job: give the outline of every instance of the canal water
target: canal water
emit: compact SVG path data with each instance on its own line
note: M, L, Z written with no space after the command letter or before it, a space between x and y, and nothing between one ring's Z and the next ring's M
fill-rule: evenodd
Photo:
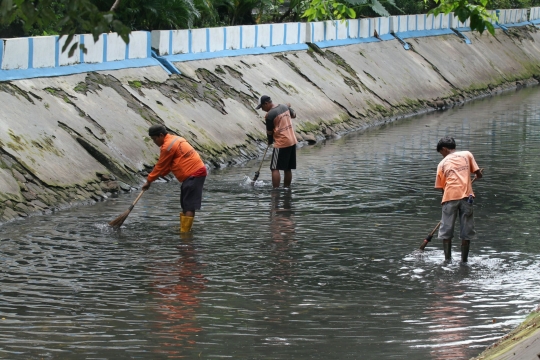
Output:
M170 358L299 359L470 359L518 324L540 303L539 189L540 165L540 90L536 87L481 100L457 108L403 120L361 133L357 133L299 149L292 190L272 191L267 159L259 180L253 187L250 181L259 163L211 172L205 185L203 209L197 214L191 238L178 235L179 187L176 182L154 184L133 210L120 232L112 231L106 224L128 208L136 193L88 207L75 208L0 226L0 359L166 359ZM486 176L473 184L476 194L475 211L478 239L472 242L469 266L459 265L459 240L454 240L454 262L445 265L441 242L434 238L422 255L415 250L440 218L440 192L433 190L436 167L441 157L435 150L437 140L446 134L456 137L459 149L471 150Z

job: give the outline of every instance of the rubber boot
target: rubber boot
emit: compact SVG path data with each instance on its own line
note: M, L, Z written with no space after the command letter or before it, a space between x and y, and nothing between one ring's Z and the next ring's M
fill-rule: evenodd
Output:
M447 262L451 262L452 259L451 254L451 241L449 241L443 240L443 246L445 257L445 261Z
M468 257L470 245L470 241L466 240L464 240L462 241L461 250L461 260L463 263L467 263L468 261Z
M180 232L183 233L187 233L191 231L194 218L195 217L191 217L183 215L181 217L181 227Z
M184 212L180 212L179 216L180 220L180 230L182 227L182 219L185 215Z

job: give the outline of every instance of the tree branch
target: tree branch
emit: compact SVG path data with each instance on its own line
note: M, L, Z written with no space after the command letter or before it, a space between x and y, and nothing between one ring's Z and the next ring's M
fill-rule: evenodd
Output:
M115 1L110 10L110 12L116 11L115 10L118 6L121 0L115 0Z

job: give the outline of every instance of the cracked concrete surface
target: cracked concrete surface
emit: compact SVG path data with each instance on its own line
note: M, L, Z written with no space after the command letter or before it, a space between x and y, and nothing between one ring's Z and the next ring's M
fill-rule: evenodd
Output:
M127 191L139 185L157 159L158 150L147 136L147 127L162 122L170 131L188 139L210 167L220 167L243 162L260 155L266 146L263 112L254 110L258 97L263 94L271 96L275 102L290 102L298 115L295 124L298 139L311 142L337 134L396 119L403 116L450 106L504 89L534 83L540 78L540 33L532 27L512 28L507 34L497 30L496 36L471 34L472 45L467 45L455 35L407 39L414 49L406 52L397 40L368 43L321 49L310 43L310 50L273 54L244 56L175 63L182 75L169 75L160 67L117 70L50 78L31 79L0 83L0 167L0 222L69 205L75 201L97 202L116 191Z

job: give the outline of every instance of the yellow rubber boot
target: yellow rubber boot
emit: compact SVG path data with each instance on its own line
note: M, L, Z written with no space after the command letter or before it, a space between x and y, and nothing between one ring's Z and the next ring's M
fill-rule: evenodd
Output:
M186 233L191 231L192 226L194 218L195 217L191 217L183 215L181 217L181 227L180 232L182 233Z

